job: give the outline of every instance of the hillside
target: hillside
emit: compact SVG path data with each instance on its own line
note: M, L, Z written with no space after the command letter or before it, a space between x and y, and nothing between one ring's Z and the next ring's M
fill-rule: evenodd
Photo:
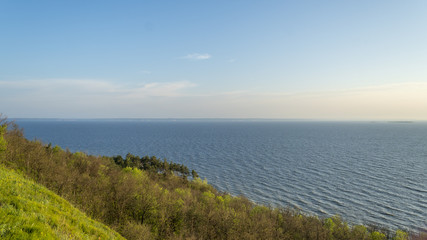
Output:
M0 166L0 238L3 239L123 239L120 235L105 225L91 219L74 207L68 202L51 191L42 186L24 178L23 176L15 172Z
M140 157L129 154L124 157L94 156L79 152L73 153L55 146L25 139L22 130L12 123L6 123L3 119L3 126L9 126L0 131L0 165L20 172L72 203L92 218L100 221L121 234L126 239L305 239L325 240L330 239L353 239L374 240L393 239L397 240L412 239L425 239L424 236L411 236L400 230L392 231L376 226L350 225L337 216L322 218L305 214L298 210L283 208L273 208L255 204L242 196L237 197L217 190L197 177L197 172L191 171L192 179L188 179L190 172L185 166L161 160L155 157ZM69 234L76 234L74 239L97 237L104 239L113 238L119 235L108 235L108 229L81 215L73 215L76 210L66 203L59 200L58 196L31 182L24 180L18 174L7 172L2 168L1 186L9 186L2 189L1 207L3 211L1 215L9 217L0 221L0 236L17 239L33 235L39 238L48 233L51 238L57 237L65 240ZM50 193L49 197L38 196L36 193ZM50 210L49 206L57 206L58 209ZM46 211L38 214L34 209ZM24 234L16 238L12 234ZM42 203L51 203L43 208ZM106 229L103 233L96 229Z

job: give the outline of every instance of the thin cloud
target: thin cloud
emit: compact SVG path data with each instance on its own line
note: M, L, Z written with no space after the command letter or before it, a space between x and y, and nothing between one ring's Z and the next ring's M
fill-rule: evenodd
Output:
M210 54L204 53L206 54L192 53L194 54L189 54L185 56L181 57L182 59L195 60L206 60L211 58L212 56Z
M135 98L146 97L173 97L182 96L181 90L182 90L196 86L196 85L190 82L186 81L179 81L179 82L149 83L132 89L128 91L127 97Z
M173 107L176 100L186 96L186 90L196 85L188 81L160 82L141 84L119 84L106 81L96 80L66 79L46 79L44 80L8 81L0 81L0 107L2 112L14 117L71 117L75 118L139 116L161 116L161 111L171 112Z
M51 99L59 95L63 98L71 97L70 98L89 96L108 96L113 95L124 98L138 96L160 96L164 97L180 95L179 91L195 86L195 84L187 81L168 82L158 83L160 82L148 83L141 85L131 85L117 84L101 80L79 79L45 79L41 80L9 81L0 81L1 92L11 91L16 92L15 96L28 94L29 93L21 94L23 90L31 91L32 96L38 96L42 98L49 96Z
M143 70L139 72L142 74L151 74L152 72L148 70Z
M240 118L282 118L359 120L357 119L416 120L427 120L427 114L427 83L419 82L375 86L363 88L313 92L262 92L254 90L240 90L209 93L191 90L197 85L188 81L160 82L153 82L141 84L120 84L97 80L62 79L60 80L0 81L0 106L2 111L10 116L73 117L180 117L192 118L209 117Z
M0 81L0 86L6 90L14 90L12 91L21 90L30 90L35 93L40 92L55 92L59 90L67 91L68 92L73 91L80 92L88 92L92 93L97 92L116 92L116 87L114 84L104 81L89 79L40 79L38 80L9 81Z
M315 119L336 120L427 120L427 94L427 83L418 82L383 85L361 88L326 91L293 93L289 92L265 92L240 90L202 95L193 95L175 99L174 104L174 109L180 109L181 117L208 117L245 118Z

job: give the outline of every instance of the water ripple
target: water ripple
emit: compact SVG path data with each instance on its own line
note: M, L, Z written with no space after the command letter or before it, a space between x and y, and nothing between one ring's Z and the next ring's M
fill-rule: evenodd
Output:
M47 121L17 121L25 130L26 137L32 139L37 138L74 151L81 151L98 155L124 155L129 152L139 155L151 155L182 163L197 171L219 190L229 192L234 195L242 194L257 202L277 206L291 206L299 208L308 213L323 216L340 214L345 220L356 223L374 223L393 228L401 227L411 229L425 228L427 223L425 214L427 210L427 124L421 123L408 124L315 122L177 121L140 121L136 120L112 121Z

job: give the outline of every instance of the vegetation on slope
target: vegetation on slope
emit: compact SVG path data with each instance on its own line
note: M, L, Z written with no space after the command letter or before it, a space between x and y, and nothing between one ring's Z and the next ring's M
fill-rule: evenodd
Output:
M0 238L3 239L123 239L120 235L103 224L92 220L65 200L52 192L17 173L0 166Z
M73 153L35 141L26 140L21 131L11 123L4 137L7 144L0 163L10 168L19 170L71 202L92 217L108 225L129 239L408 239L408 234L401 231L394 233L373 227L357 226L350 226L338 217L323 219L313 216L308 216L290 209L273 209L255 204L243 197L234 197L218 191L197 177L191 181L187 179L188 171L178 165L170 169L171 163L160 164L152 158L129 155L124 159L118 156L113 158L87 155L83 153Z

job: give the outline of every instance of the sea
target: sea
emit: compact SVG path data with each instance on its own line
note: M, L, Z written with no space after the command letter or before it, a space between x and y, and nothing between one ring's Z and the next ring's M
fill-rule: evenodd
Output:
M177 163L181 163L197 171L200 176L219 190L238 196L242 195L254 202L274 207L289 207L298 209L306 214L327 217L338 215L351 224L364 224L395 229L415 231L427 228L427 122L347 122L234 119L101 119L90 120L60 119L16 119L16 123L23 129L26 138L56 145L74 152L79 151L90 154L109 156L132 154L142 156L154 156Z

